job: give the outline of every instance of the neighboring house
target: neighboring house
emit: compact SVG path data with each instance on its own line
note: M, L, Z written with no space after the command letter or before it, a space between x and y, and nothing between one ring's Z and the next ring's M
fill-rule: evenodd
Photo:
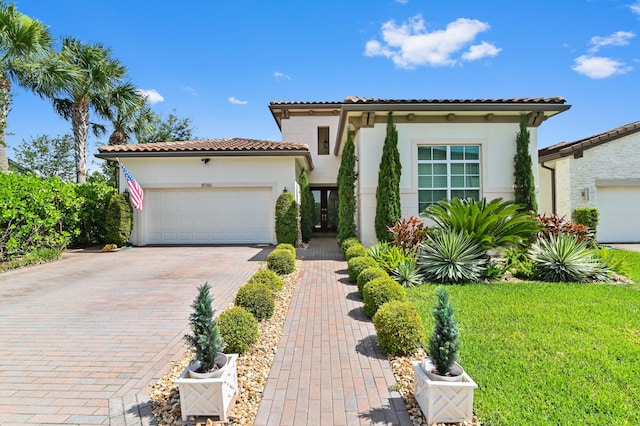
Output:
M361 240L367 244L376 240L374 226L377 179L388 113L392 113L398 132L398 145L402 166L400 189L403 217L418 216L427 206L445 198L460 197L513 199L513 161L521 113L526 114L531 135L530 153L535 164L537 157L537 127L546 119L568 109L563 98L537 98L470 100L387 100L348 97L343 102L271 102L269 108L281 131L283 142L251 141L240 139L198 141L100 147L98 157L112 160L118 157L145 190L145 209L135 213L132 243L137 245L188 243L275 243L274 208L276 197L286 188L298 197L297 177L303 168L307 170L310 184L317 206L316 229L320 231L335 230L337 216L337 177L342 149L349 131L353 131L357 158L357 224ZM126 188L126 183L121 175L121 188Z
M638 211L640 211L640 122L634 122L593 136L572 142L564 142L539 150L538 154L540 181L540 212L554 213L570 218L577 207L591 206L599 208L600 222L597 231L598 242L640 242L640 226L637 220Z

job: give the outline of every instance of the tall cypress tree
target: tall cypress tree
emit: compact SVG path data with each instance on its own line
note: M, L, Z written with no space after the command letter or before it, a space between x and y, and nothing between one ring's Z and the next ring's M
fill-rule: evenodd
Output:
M355 184L357 177L355 169L356 163L355 147L352 134L349 130L347 140L343 149L340 167L338 174L338 240L340 243L348 238L357 236L357 231L355 221L356 202L355 195Z
M314 225L313 222L313 215L314 203L313 196L310 190L308 178L305 170L303 169L299 177L298 183L300 188L301 196L300 214L301 218L301 231L302 241L307 242L311 239Z
M379 169L378 184L376 192L376 200L377 204L376 208L375 225L376 236L379 241L391 241L392 237L391 233L387 229L391 227L401 218L400 188L401 166L398 148L398 134L393 121L393 117L390 111L388 116L385 140Z
M514 158L514 192L515 202L523 206L521 211L532 211L536 214L538 209L535 192L535 185L532 160L529 153L530 133L527 127L527 119L526 114L522 113L520 117L520 127L519 132L516 137L516 154Z

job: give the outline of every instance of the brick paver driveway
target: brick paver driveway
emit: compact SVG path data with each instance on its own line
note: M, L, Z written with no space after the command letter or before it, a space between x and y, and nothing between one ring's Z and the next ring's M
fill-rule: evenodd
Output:
M233 298L237 290L260 266L271 247L147 247L127 249L112 253L101 253L97 250L85 250L69 253L61 261L0 274L0 424L147 424L152 420L148 399L148 385L166 373L170 364L185 352L182 336L188 331L188 318L197 286L207 281L212 285L216 310L220 312Z

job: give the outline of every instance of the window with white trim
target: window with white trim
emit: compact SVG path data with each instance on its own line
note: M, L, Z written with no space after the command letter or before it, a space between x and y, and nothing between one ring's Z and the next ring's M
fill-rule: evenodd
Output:
M480 145L418 145L418 191L419 213L429 206L441 200L456 198L462 199L471 198L479 201L481 191L480 182Z

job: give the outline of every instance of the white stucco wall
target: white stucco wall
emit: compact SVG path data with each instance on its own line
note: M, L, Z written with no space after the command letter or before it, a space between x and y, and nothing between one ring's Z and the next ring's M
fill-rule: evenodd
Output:
M308 145L312 158L315 167L313 171L308 172L310 185L321 186L335 186L337 181L337 175L340 163L340 157L333 154L336 141L339 118L339 115L329 116L309 115L311 116L292 116L287 119L283 119L281 123L282 137L282 141L287 142L304 143ZM330 142L329 155L318 155L317 137L318 127L329 127Z
M516 147L515 140L520 126L516 123L498 123L476 124L454 123L418 123L414 124L395 124L398 131L398 147L403 168L400 185L402 217L418 216L417 149L418 145L433 144L447 145L464 144L481 145L481 168L482 196L491 199L502 197L506 199L513 199L513 162ZM363 128L359 130L356 139L359 164L358 190L359 194L359 208L358 223L361 240L366 244L376 241L374 224L376 204L375 194L377 185L379 165L386 132L386 123L380 123L371 128ZM537 165L537 128L530 128L530 153L533 163ZM533 168L537 187L538 177L537 168Z
M206 165L201 161L201 157L179 157L177 158L133 158L123 159L122 162L143 189L158 189L165 188L169 189L210 187L215 188L237 188L241 187L252 188L271 188L275 206L275 201L285 188L298 196L296 161L294 157L209 157L210 161ZM145 216L149 210L134 211L134 229L132 233L132 243L136 245L146 244L144 232ZM122 173L120 173L120 186L122 192L127 188L127 183ZM272 216L275 212L263 212Z
M538 210L540 214L545 213L550 214L553 212L552 191L552 172L546 169L539 165L538 167L539 185L539 189L537 201L538 203Z

